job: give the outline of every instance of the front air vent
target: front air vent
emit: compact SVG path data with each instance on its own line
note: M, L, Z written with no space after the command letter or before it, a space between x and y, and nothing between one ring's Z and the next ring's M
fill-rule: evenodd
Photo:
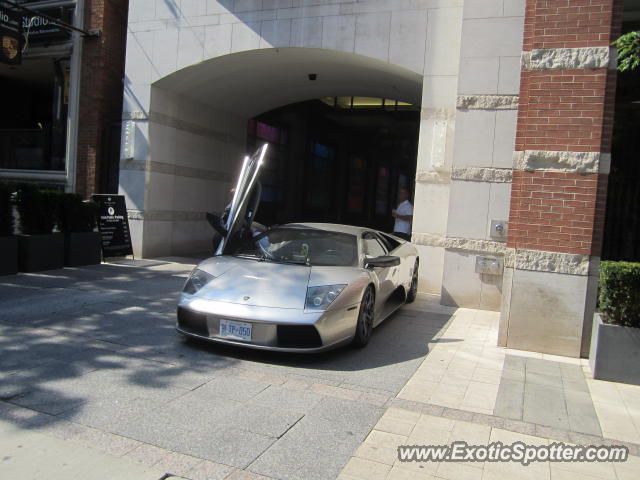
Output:
M209 334L206 315L181 307L178 307L177 312L178 327L185 332L207 337L209 336Z
M312 325L278 325L277 330L278 346L284 348L316 348L322 346L322 342L319 334L316 328Z

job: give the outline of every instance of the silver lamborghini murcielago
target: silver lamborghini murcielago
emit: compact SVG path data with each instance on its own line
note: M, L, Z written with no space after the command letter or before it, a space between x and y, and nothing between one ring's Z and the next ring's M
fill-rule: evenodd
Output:
M299 352L316 352L351 343L359 347L367 345L374 328L404 303L412 302L416 297L419 261L416 248L412 244L392 235L362 227L312 223L287 224L266 229L253 221L258 206L261 190L257 177L267 149L265 144L255 155L245 158L231 204L222 217L207 216L221 238L214 256L203 261L193 270L183 289L177 311L177 330L186 335L212 341L260 349Z

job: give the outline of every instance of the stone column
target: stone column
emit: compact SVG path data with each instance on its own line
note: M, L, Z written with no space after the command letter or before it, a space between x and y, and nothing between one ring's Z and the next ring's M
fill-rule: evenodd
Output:
M460 69L456 95L454 151L448 181L448 212L443 231L421 230L442 235L414 236L414 241L427 242L442 246L444 251L444 264L441 294L443 304L499 311L501 305L502 267L507 248L504 235L495 235L495 221L504 224L508 221L512 173L512 158L515 141L525 0L490 2L483 0L468 0L464 2L460 54ZM484 264L496 265L492 270L476 268Z
M613 118L615 83L614 52L608 47L615 38L620 22L618 0L559 1L527 0L526 8L518 118L504 282L499 344L513 348L575 357L584 356L588 353L592 319L595 306Z

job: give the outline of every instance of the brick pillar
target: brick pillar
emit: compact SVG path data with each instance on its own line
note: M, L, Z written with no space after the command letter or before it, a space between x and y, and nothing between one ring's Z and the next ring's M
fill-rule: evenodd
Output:
M621 6L617 0L527 0L523 45L521 78L508 237L509 258L506 264L499 344L514 348L576 357L587 355L597 289L597 281L610 153L615 87L614 53L609 47L619 31Z
M111 159L105 158L105 133L108 126L121 120L122 108L124 68L128 6L128 1L118 0L85 0L85 30L98 30L102 33L97 37L85 37L83 44L80 89L79 123L78 130L78 150L76 164L76 192L86 197L100 191L100 174L104 167L113 168L103 164Z

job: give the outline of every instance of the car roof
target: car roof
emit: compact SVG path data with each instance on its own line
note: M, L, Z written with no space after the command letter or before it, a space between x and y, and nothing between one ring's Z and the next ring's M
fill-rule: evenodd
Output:
M297 228L316 229L326 231L344 233L359 236L364 232L369 231L376 231L370 228L338 224L324 223L289 223L291 224L280 225L279 228Z

